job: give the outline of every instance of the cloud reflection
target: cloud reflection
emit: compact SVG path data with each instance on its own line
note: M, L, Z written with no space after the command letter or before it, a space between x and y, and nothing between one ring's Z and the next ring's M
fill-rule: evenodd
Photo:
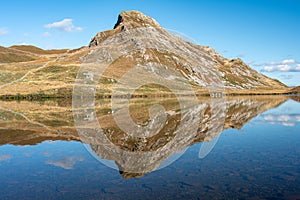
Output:
M69 157L65 157L59 160L50 160L46 161L46 164L53 165L57 167L60 167L67 170L73 169L74 165L78 162L80 162L84 161L84 158L79 156L71 156Z
M0 162L9 161L10 160L12 156L8 154L2 154L4 155L0 155Z
M279 124L285 126L289 126L293 127L294 126L298 123L300 122L300 115L296 114L285 114L279 115L269 114L267 115L263 115L263 118L266 123L273 124Z

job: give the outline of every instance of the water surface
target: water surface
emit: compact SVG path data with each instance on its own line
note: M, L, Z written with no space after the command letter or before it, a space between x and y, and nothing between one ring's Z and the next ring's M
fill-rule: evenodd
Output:
M111 109L109 100L97 100L95 112L88 115L79 111L74 117L83 120L84 124L74 123L71 102L64 101L34 102L0 102L0 199L225 199L300 199L300 103L287 97L275 96L260 97L233 97L221 102L201 99L199 105L181 110L175 99L138 99L132 101L129 109L132 119L139 127L148 126L152 119L166 122L163 127L151 126L158 131L143 140L135 135L128 136L114 120L115 113ZM148 109L157 104L164 106L166 115L161 115L159 110L150 116ZM94 132L94 117L96 117L102 132ZM201 147L206 151L200 151Z

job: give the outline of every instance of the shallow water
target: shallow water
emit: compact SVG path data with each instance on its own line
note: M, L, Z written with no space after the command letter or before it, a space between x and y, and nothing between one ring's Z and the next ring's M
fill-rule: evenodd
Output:
M0 199L296 199L300 197L300 103L286 97L272 97L238 97L228 99L224 102L211 102L204 100L196 107L192 107L180 112L178 102L171 100L136 100L130 110L133 121L141 125L149 125L151 121L145 111L157 103L163 105L168 114L165 119L167 127L145 141L134 141L129 137L124 138L124 132L113 122L114 115L104 102L98 101L95 115L101 127L101 137L89 130L95 129L90 116L82 116L87 120L84 124L73 122L72 108L70 102L0 102ZM198 109L199 116L192 113ZM106 138L112 141L108 146ZM196 132L192 130L196 122ZM167 150L163 147L171 143ZM225 109L220 113L213 113Z

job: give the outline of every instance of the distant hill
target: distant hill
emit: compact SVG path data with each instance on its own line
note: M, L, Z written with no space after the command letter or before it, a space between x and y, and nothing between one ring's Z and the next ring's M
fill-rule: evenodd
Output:
M292 88L290 91L290 93L296 94L294 93L300 94L300 86L299 86Z
M7 48L0 46L0 63L7 63L18 62L22 62L31 61L36 59L36 56L35 56L28 52L24 52L16 49L11 48Z
M57 49L50 50L46 50L30 45L14 45L8 48L11 49L15 49L28 52L35 54L59 54L64 53L68 51L68 49L61 49L55 50Z
M26 62L30 61L37 60L40 56L45 55L60 54L65 53L69 50L67 49L61 49L55 50L57 49L50 50L46 50L30 45L14 45L10 47L4 47L0 46L0 63L9 63L22 62Z
M295 94L297 95L292 95L291 98L292 99L295 101L300 102L300 95L299 97L300 91L300 86L298 86L293 88L288 92L291 94Z

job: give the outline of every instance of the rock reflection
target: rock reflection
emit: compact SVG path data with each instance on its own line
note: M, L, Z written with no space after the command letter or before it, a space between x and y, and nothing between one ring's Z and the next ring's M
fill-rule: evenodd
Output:
M148 113L151 107L158 104L164 107L166 116L166 120L164 125L161 129L161 124L152 124L151 128L159 130L155 135L147 136L147 134L141 134L140 137L135 133L130 133L123 130L118 126L115 120L118 110L114 111L110 110L110 101L99 102L95 109L90 108L90 112L93 117L88 121L84 120L86 111L77 110L75 117L76 126L82 141L89 145L95 156L101 159L110 160L114 161L116 165L104 162L108 166L119 170L121 175L125 178L139 177L170 164L184 152L186 148L196 143L203 142L204 147L198 156L205 157L215 145L218 137L224 129L231 128L235 128L239 129L254 117L267 110L278 106L287 99L284 97L269 97L254 97L250 98L234 97L229 98L225 101L222 100L200 99L199 104L180 110L176 99L135 99L131 101L129 110L133 121L139 126L146 126L157 120L154 113ZM122 111L118 119L126 123L127 115L122 118ZM158 118L162 114L158 112L157 114Z

